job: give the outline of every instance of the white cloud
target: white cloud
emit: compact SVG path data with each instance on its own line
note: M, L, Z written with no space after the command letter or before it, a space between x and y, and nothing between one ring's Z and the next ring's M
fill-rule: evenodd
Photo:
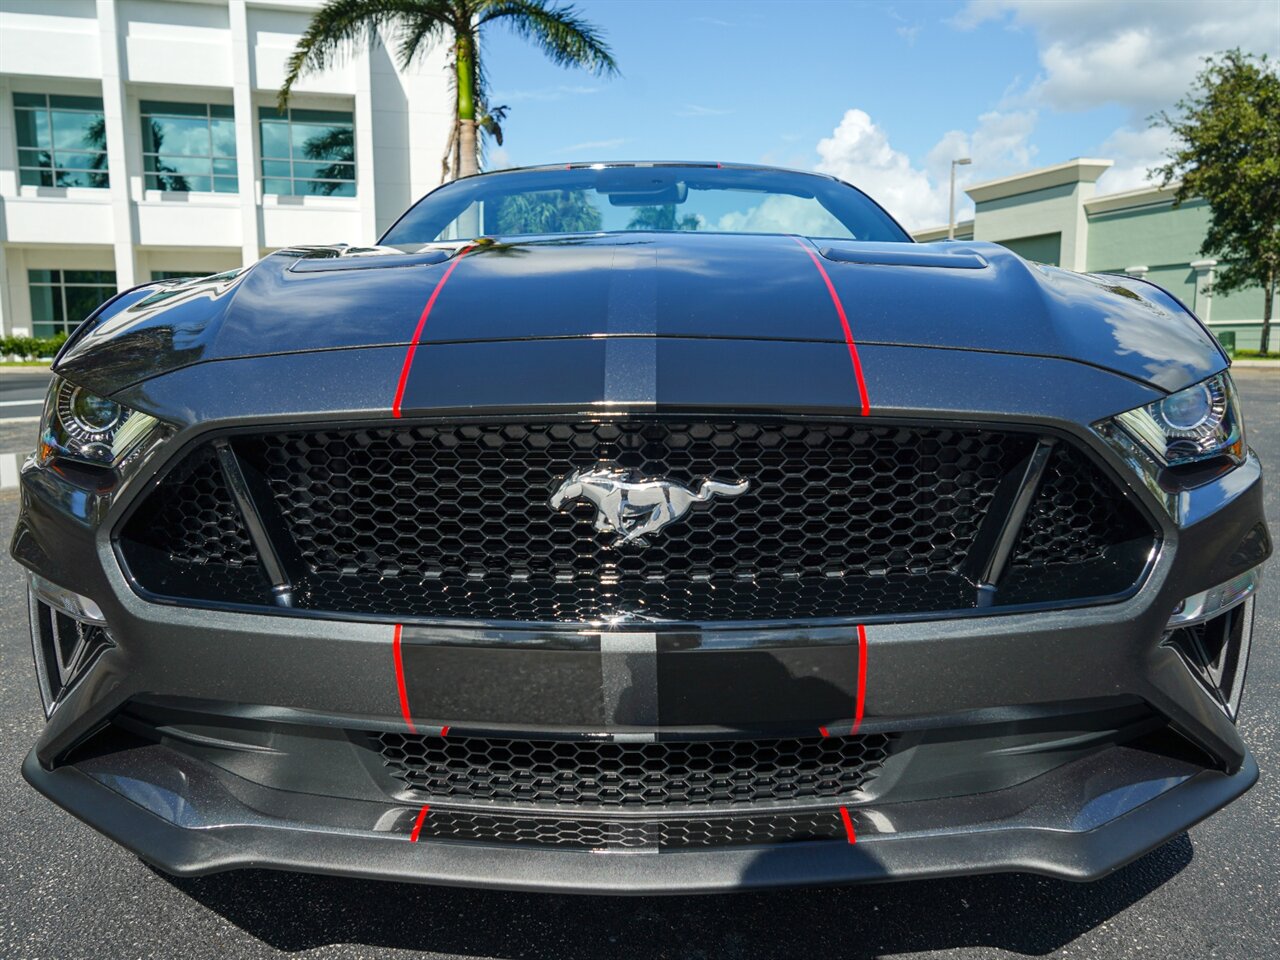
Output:
M487 171L501 170L513 167L515 164L510 153L505 147L490 143L484 145L483 168Z
M615 138L610 139L584 142L561 147L552 152L558 157L586 151L609 150L620 147L629 141L625 138Z
M722 116L732 113L731 110L715 108L696 104L688 104L675 114L681 117L699 117Z
M927 172L914 167L906 154L893 148L884 133L863 110L849 109L830 136L819 141L816 148L820 158L817 169L848 181L868 193L909 227L937 222L946 215L945 199L941 202Z
M1103 143L1098 153L1102 157L1114 159L1115 165L1103 174L1098 183L1098 193L1118 192L1154 185L1158 180L1148 179L1148 170L1164 162L1166 149L1174 143L1168 130L1156 127L1139 130L1121 128L1112 133Z
M981 115L974 131L949 130L927 154L922 166L916 166L906 154L892 147L886 135L863 110L850 109L830 136L821 140L816 147L820 158L817 169L848 181L868 193L910 229L945 223L948 213L950 165L953 159L970 156L973 165L957 168L957 218L971 216L972 206L963 192L964 185L1027 168L1035 157L1035 149L1028 140L1036 124L1036 113L1030 110L1009 112L994 111Z
M715 229L726 232L765 232L796 233L808 236L847 237L849 232L836 219L817 203L803 198L781 195L767 197L758 205L744 212L731 212L722 216Z
M1274 0L1182 0L1178 2L1119 3L1114 0L973 0L952 22L963 30L991 20L1007 20L1013 27L1030 29L1037 41L1042 72L1025 93L1030 102L1066 111L1088 110L1108 103L1130 108L1136 120L1156 110L1171 107L1187 90L1205 56L1238 46L1247 51L1274 53L1280 51L1280 10Z
M599 92L600 87L580 85L559 85L554 87L514 90L496 94L490 97L492 103L545 102L562 100L566 97L588 95Z

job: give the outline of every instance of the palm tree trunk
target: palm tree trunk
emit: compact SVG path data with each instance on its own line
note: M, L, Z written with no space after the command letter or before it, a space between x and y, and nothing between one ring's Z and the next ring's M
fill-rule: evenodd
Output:
M460 125L459 134L459 144L460 158L458 176L470 176L479 172L478 159L478 143L476 121L463 119L459 121Z
M456 176L469 176L479 172L475 96L475 38L472 32L458 32L455 42L455 52L457 101L459 161L456 171Z

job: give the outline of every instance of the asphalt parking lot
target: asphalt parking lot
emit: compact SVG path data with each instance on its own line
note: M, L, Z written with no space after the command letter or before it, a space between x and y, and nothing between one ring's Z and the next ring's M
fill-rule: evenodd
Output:
M1255 642L1241 724L1263 772L1259 785L1233 806L1102 882L1080 885L1020 875L715 897L614 899L505 894L258 872L241 872L191 880L167 879L41 798L21 780L18 766L42 727L26 628L25 587L6 550L17 507L17 491L0 491L0 689L0 958L144 957L228 958L294 955L301 957L667 958L990 957L1025 956L1090 957L1269 958L1280 954L1280 572L1274 568L1258 604ZM1266 506L1273 534L1280 531L1280 372L1241 370L1236 376L1245 398L1249 437L1272 478ZM35 424L0 423L0 453L31 446Z

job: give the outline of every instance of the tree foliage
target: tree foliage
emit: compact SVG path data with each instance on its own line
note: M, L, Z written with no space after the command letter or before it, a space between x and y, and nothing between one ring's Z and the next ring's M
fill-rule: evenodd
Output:
M1268 352L1270 328L1277 283L1280 278L1280 75L1268 57L1245 54L1236 49L1208 59L1187 96L1177 103L1174 114L1164 110L1154 117L1155 124L1167 127L1177 139L1167 163L1153 171L1165 186L1179 180L1175 203L1199 196L1209 204L1212 219L1200 253L1221 260L1214 285L1215 291L1225 293L1261 285L1264 295L1262 353Z
M674 203L658 206L648 206L638 209L627 224L627 230L666 231L682 231L687 232L698 231L700 224L698 217L693 214L678 217Z
M328 0L314 15L287 62L286 76L278 95L278 107L284 111L296 83L306 74L330 68L354 49L389 38L394 44L402 70L439 43L449 43L455 99L455 119L444 161L446 175L461 176L479 171L479 131L502 143L501 126L507 107L488 105L486 76L480 60L481 37L488 24L502 25L539 48L556 65L585 69L598 74L615 74L618 69L601 30L581 17L571 4L554 4L547 0Z
M580 233L599 231L602 225L601 214L582 190L554 190L534 193L515 194L502 198L494 218L495 232L501 235Z

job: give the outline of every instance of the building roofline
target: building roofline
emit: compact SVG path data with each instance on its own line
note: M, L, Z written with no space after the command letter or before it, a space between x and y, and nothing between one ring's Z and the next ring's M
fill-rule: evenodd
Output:
M966 188L965 193L976 203L1015 196L1051 187L1082 182L1093 183L1114 164L1113 160L1094 158L1076 158L1066 162L972 185Z
M944 224L939 226L933 226L910 231L913 238L919 242L928 242L946 238L949 231L949 225ZM957 221L955 227L957 233L967 232L972 233L974 226L974 219Z
M1086 212L1092 214L1173 202L1177 189L1181 186L1181 181L1174 181L1166 186L1157 185L1147 186L1125 191L1097 196L1083 202Z

